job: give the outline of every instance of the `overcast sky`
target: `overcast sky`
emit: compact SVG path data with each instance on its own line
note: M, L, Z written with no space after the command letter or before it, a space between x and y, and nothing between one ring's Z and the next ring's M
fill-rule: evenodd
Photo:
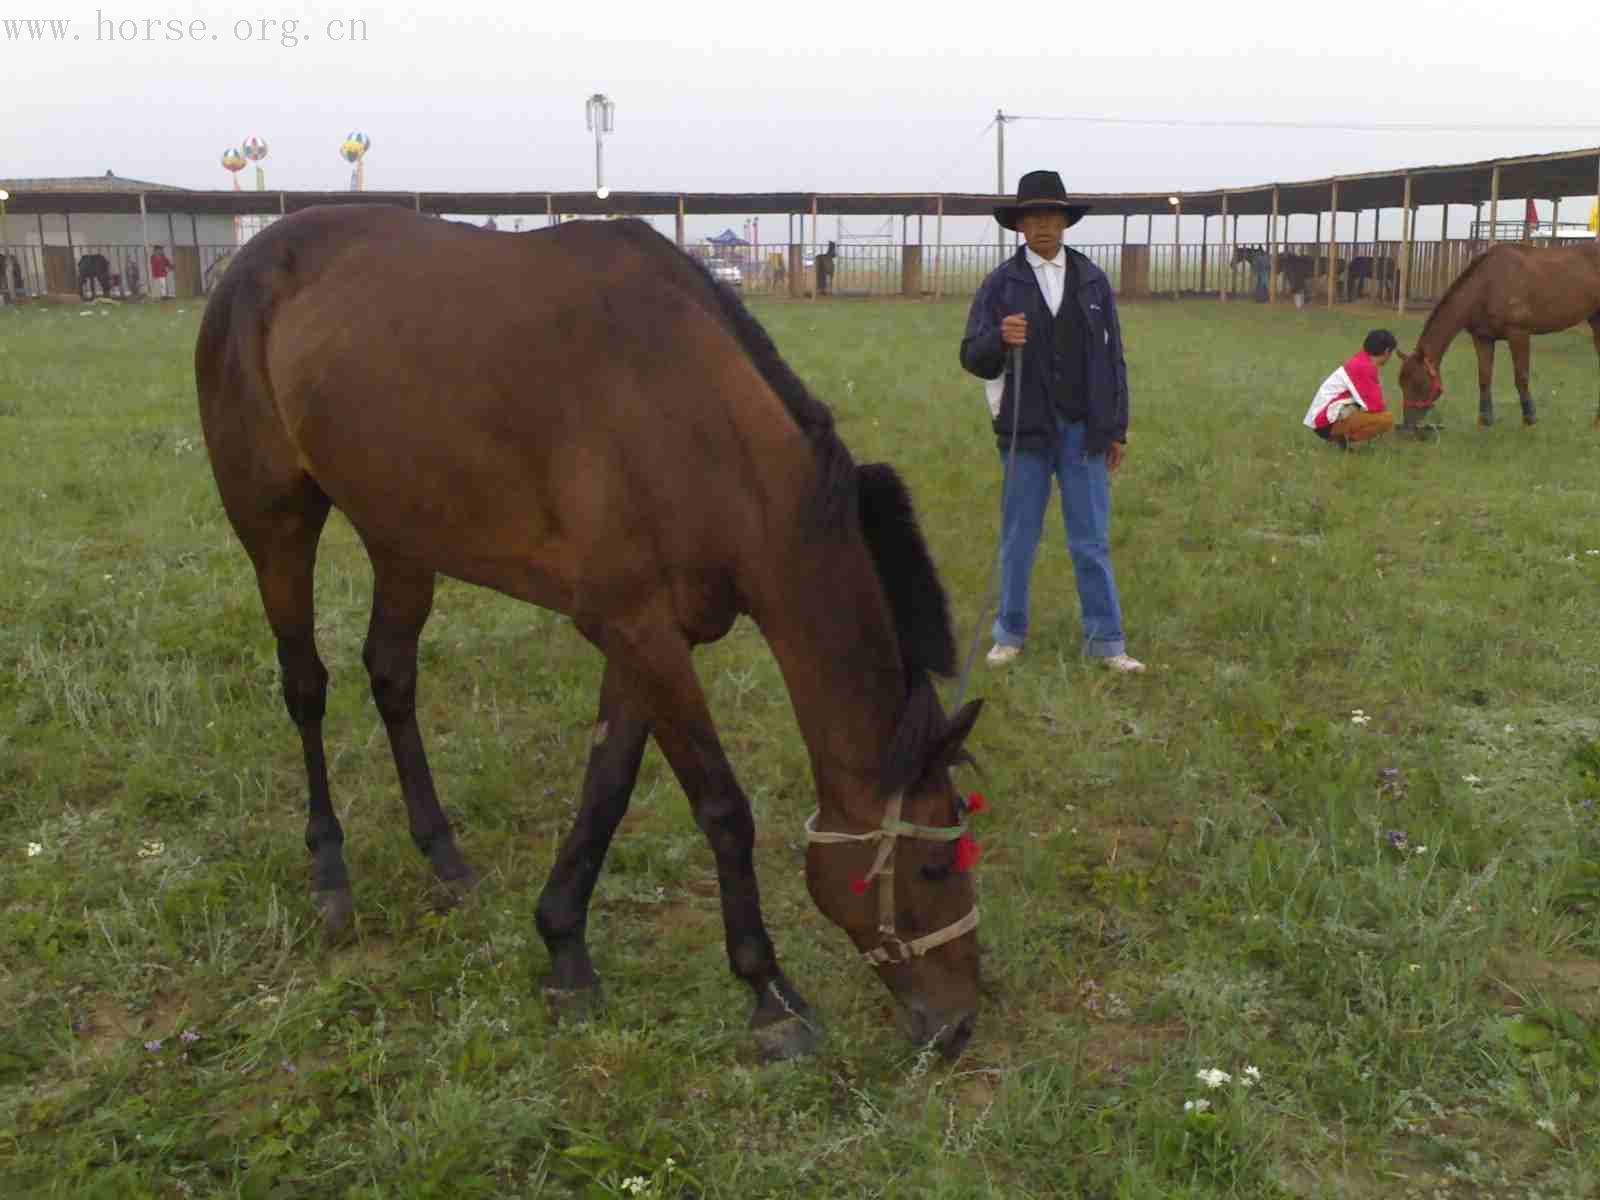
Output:
M0 25L8 114L0 123L0 177L116 174L195 187L229 187L219 154L252 134L269 142L268 187L342 188L349 180L337 146L352 129L372 138L366 186L383 189L574 189L594 186L594 143L582 120L586 96L602 90L616 101L616 128L606 145L606 183L615 190L992 191L995 185L995 113L1233 122L1527 124L1526 131L1408 132L1169 127L1024 120L1006 126L1006 189L1028 168L1056 167L1074 190L1182 190L1600 145L1599 21L1592 6L1479 0L1265 4L966 5L796 4L456 3L419 16L311 0L187 4L156 0L0 0L0 17L70 19L66 36ZM129 26L153 18L179 25Z

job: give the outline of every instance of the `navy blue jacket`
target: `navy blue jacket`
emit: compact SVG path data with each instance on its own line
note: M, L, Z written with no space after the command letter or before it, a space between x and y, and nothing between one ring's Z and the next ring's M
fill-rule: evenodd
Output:
M1122 339L1112 288L1104 272L1082 254L1067 247L1076 280L1075 294L1064 295L1062 303L1078 303L1084 336L1084 363L1078 364L1055 363L1055 315L1049 312L1023 247L984 280L973 301L960 351L961 366L981 379L994 379L1006 373L1006 386L1000 414L992 423L1001 450L1010 446L1015 388L1010 376L1008 351L1001 341L1000 324L1003 317L1020 312L1027 317L1028 333L1023 352L1022 406L1017 422L1017 449L1044 450L1055 444L1057 436L1052 386L1056 377L1082 382L1086 429L1085 448L1089 454L1102 454L1112 441L1126 442L1128 415L1128 387Z

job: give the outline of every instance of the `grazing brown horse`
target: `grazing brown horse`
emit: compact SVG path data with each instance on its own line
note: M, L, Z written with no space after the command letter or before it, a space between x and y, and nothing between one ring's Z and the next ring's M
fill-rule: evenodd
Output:
M1593 332L1596 349L1600 354L1600 245L1543 247L1514 244L1497 245L1475 259L1453 283L1431 312L1412 354L1405 359L1400 374L1407 426L1415 426L1443 392L1438 372L1441 360L1455 336L1464 329L1471 335L1478 356L1479 398L1478 427L1493 424L1492 381L1496 340L1509 342L1524 424L1533 425L1537 419L1529 382L1530 336L1565 330L1587 320ZM1599 407L1594 426L1600 430Z
M313 564L324 519L335 504L359 533L375 569L374 597L363 657L393 752L413 838L451 893L476 883L436 797L414 711L418 644L440 572L567 614L606 660L578 819L559 851L536 912L552 963L547 989L558 1008L583 1010L599 993L586 941L587 908L608 846L626 810L648 736L661 747L715 856L730 967L753 991L756 1040L768 1055L805 1053L817 1034L806 1002L781 972L763 920L753 865L754 818L725 755L691 662L692 646L722 638L741 612L754 618L778 659L810 757L820 808L808 825L807 882L815 902L881 973L911 1037L956 1052L972 1032L979 981L970 841L950 774L979 710L975 701L947 720L928 673L951 673L956 655L945 598L900 479L886 465L857 466L835 432L830 411L807 392L742 303L641 222L573 223L529 234L489 233L379 205L311 209L278 222L238 251L208 303L195 354L202 423L222 503L253 564L278 651L285 701L302 739L308 778L312 884L328 932L341 932L353 913L341 828L330 801L321 728L328 675L314 645Z

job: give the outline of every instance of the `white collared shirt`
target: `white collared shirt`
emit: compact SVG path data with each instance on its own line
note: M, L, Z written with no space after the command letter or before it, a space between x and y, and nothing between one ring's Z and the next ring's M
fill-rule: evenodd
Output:
M1030 248L1025 249L1026 259L1034 273L1049 311L1054 315L1058 313L1063 295L1067 261L1066 248L1062 244L1053 259L1045 260Z

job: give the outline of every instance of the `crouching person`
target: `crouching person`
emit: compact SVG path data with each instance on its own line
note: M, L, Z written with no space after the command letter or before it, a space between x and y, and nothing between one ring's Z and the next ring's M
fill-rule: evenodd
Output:
M1398 342L1389 330L1378 329L1368 333L1361 349L1328 377L1319 388L1302 422L1320 437L1347 449L1352 444L1368 440L1391 430L1393 426L1393 414L1387 410L1383 396L1380 374L1395 352Z

